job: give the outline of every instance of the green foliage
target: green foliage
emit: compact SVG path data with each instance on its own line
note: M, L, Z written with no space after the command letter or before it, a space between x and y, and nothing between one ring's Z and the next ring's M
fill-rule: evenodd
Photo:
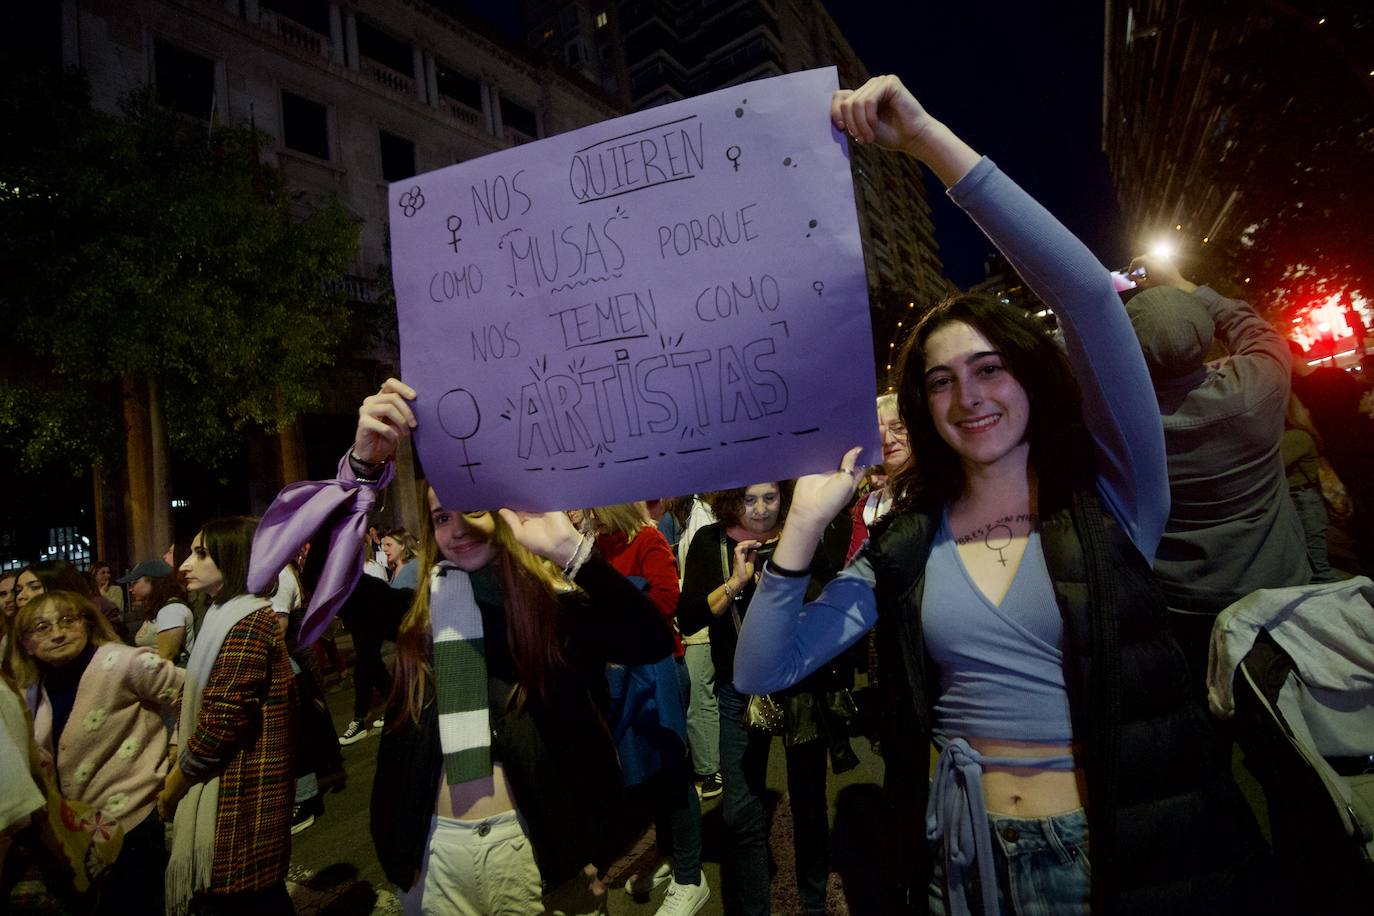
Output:
M125 377L159 383L170 447L212 467L236 451L246 427L279 429L319 402L318 370L332 361L334 348L348 330L349 309L331 284L344 274L355 253L359 227L336 201L309 209L288 194L280 171L260 159L266 138L245 128L215 126L183 118L159 106L150 91L129 96L118 119L85 108L79 88L65 83L56 95L23 84L1 91L0 240L7 278L0 295L11 353L35 371L14 379L16 362L0 370L13 378L0 402L0 431L22 450L22 465L31 468L63 461L83 467L119 458L122 418L112 394Z

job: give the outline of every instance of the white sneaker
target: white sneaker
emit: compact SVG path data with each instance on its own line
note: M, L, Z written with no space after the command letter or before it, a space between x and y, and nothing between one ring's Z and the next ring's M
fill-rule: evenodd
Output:
M637 874L628 879L624 887L625 892L633 897L647 896L658 888L669 882L671 875L671 862L665 858L652 873L647 875L642 873Z
M383 729L385 726L386 722L385 718L377 718L372 723L372 728Z
M680 884L674 879L670 883L663 902L656 912L655 916L695 916L704 906L711 894L703 872L698 885Z

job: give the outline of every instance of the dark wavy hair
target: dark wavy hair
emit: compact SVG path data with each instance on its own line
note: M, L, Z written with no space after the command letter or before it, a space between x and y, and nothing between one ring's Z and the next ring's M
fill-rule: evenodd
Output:
M748 487L738 487L704 494L703 498L724 527L739 526L744 507L744 495ZM780 492L778 524L782 525L790 508L794 485L793 479L780 481L759 481L759 483L776 483Z
M1041 516L1067 506L1073 485L1091 480L1096 473L1094 445L1083 420L1080 393L1065 354L1038 321L993 296L963 293L943 300L920 317L899 354L898 396L900 415L909 432L912 460L895 477L896 508L904 510L937 511L965 495L967 480L962 459L938 433L930 413L925 382L925 346L934 331L951 322L964 322L982 333L1001 354L1010 373L1026 392L1031 409L1026 436L1030 445L1028 462L1036 483Z

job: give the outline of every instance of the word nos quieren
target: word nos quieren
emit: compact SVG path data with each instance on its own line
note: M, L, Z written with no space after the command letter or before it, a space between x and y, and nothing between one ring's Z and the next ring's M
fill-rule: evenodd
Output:
M657 185L693 178L697 172L705 169L705 149L703 124L695 115L609 139L574 152L569 167L569 183L572 196L581 203L628 193Z
M778 351L774 339L765 336L744 344L660 353L631 361L627 350L617 350L615 361L567 374L554 374L522 386L518 403L518 455L526 460L539 449L550 456L594 448L598 444L614 443L622 433L630 439L669 433L681 425L702 428L738 422L742 415L751 422L786 411L789 391L784 377L765 363Z

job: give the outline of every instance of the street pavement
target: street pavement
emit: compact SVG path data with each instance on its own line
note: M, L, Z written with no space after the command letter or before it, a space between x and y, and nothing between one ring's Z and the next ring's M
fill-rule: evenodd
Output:
M326 813L294 838L288 886L298 913L336 916L401 913L394 887L386 880L376 859L369 830L369 797L375 772L379 730L373 728L365 738L342 749L349 779L345 790L326 796ZM861 762L857 769L828 779L832 823L830 913L842 915L878 912L870 899L877 856L877 798L883 765L862 737L852 741ZM626 879L638 868L656 865L652 826L626 846L625 854L611 867L609 910L615 916L652 916L662 899L662 888L647 900L635 901L622 890ZM701 916L724 915L720 863L725 842L719 797L703 803L703 869L712 893ZM785 803L776 806L771 841L775 859L774 908L779 915L797 912L790 843L790 815ZM775 738L768 776L771 803L776 804L785 795L786 777L781 740ZM327 695L337 730L341 733L351 716L352 687L328 689ZM341 634L341 648L351 655L347 634Z

